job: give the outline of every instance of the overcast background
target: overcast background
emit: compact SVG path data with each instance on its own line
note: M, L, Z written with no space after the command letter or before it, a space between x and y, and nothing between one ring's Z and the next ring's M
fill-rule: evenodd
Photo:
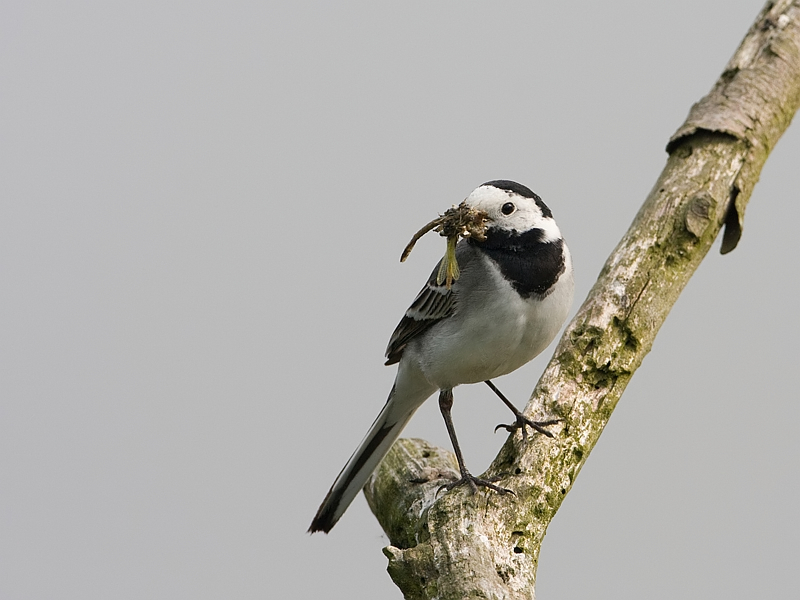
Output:
M574 253L577 307L663 168L666 143L694 103L709 90L762 6L761 0L374 3L228 2L45 2L3 0L0 17L0 599L402 598L385 572L384 537L361 495L329 536L305 533L319 502L382 406L395 373L382 365L385 343L445 246L435 235L421 241L405 265L397 258L413 232L487 179L510 178L530 186L549 203ZM785 598L795 595L800 517L798 250L800 131L795 124L775 149L751 198L741 245L724 258L715 246L679 300L549 530L540 556L538 598ZM483 385L457 389L454 420L472 472L485 470L505 438L493 425L509 420L507 410ZM523 407L550 351L497 384ZM420 410L405 432L450 447L435 401Z

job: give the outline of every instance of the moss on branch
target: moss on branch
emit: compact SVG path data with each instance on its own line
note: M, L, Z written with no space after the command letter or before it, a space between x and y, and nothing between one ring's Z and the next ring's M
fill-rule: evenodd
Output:
M550 521L570 489L631 378L651 348L656 335L682 290L724 226L722 253L735 249L742 232L744 211L764 163L800 105L800 0L780 0L766 5L710 93L691 109L688 119L669 140L667 164L631 226L605 264L594 287L565 332L526 409L527 417L562 417L553 440L537 435L523 445L520 434L511 435L484 476L500 476L499 485L512 489L516 496L481 493L470 495L464 488L437 495L443 473L456 465L449 452L431 447L421 440L399 440L365 488L366 497L393 544L386 551L391 576L408 598L532 598L540 545Z

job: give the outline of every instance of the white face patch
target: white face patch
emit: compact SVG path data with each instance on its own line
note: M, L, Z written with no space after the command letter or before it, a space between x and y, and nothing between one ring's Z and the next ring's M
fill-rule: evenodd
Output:
M506 230L520 233L535 229L541 229L544 233L543 242L551 242L562 238L561 233L553 218L543 216L541 209L534 199L488 185L477 187L465 200L467 205L486 212L491 220L491 226ZM514 210L509 214L503 214L508 211L507 203L514 205Z

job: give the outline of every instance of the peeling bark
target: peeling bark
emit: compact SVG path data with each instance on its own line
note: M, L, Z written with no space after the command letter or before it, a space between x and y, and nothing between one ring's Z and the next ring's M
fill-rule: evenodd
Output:
M456 468L451 454L419 440L399 440L365 487L366 498L393 545L385 549L392 578L408 598L532 598L539 552L546 529L594 446L631 377L649 351L659 329L682 290L724 226L722 253L733 250L741 237L744 211L765 161L800 105L800 0L768 2L710 93L693 107L686 121L670 139L666 166L629 229L607 261L589 295L561 339L525 410L531 419L563 418L554 440L535 435L524 445L519 433L510 436L485 476L503 476L498 484L513 490L516 496L485 493L470 495L465 488L438 494L443 474Z

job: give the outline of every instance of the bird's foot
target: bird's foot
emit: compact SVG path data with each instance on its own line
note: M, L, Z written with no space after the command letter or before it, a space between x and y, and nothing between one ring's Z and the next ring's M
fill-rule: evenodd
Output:
M501 428L505 429L509 432L512 433L521 428L523 440L527 442L527 427L530 427L534 430L550 438L554 437L554 433L544 428L562 422L562 419L553 419L545 421L534 421L528 418L520 412L516 412L516 421L512 424L500 424L495 427L494 432Z
M500 476L495 476L488 479L482 479L474 476L464 469L461 473L461 478L453 482L440 486L437 492L437 494L443 490L449 491L463 485L468 485L471 489L472 493L476 493L479 487L483 487L491 489L502 495L507 494L516 495L512 490L495 485L493 482L503 478Z

